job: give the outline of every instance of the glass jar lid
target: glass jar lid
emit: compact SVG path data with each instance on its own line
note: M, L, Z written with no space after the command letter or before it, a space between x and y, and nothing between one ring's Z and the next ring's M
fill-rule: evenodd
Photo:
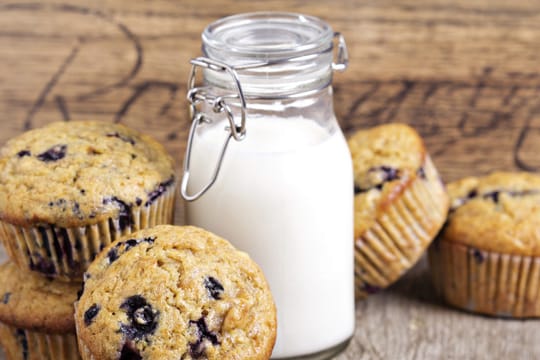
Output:
M230 16L219 20L209 25L202 34L204 56L226 64L235 69L246 96L253 96L275 98L319 89L328 86L332 81L333 40L335 35L331 27L319 18L300 14L276 12L257 12ZM204 74L206 83L221 88L233 88L233 84L227 74L206 70Z
M213 59L225 62L232 66L237 66L257 60L272 61L279 60L330 51L332 47L333 31L327 23L315 17L300 14L273 12L260 12L235 15L221 19L209 25L202 34L203 48L205 55Z

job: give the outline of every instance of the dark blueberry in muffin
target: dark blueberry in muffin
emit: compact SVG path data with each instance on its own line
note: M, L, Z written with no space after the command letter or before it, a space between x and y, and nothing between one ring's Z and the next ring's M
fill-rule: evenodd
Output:
M57 161L65 157L67 148L67 145L63 145L59 144L52 147L46 151L38 155L37 156L38 159L44 162L50 162Z
M153 191L148 194L148 199L145 204L145 206L149 206L150 205L164 193L165 193L170 186L174 183L174 176L168 180L159 184Z
M498 191L494 191L487 193L482 196L487 199L491 199L494 203L498 203L499 202L499 198L500 192Z
M27 156L31 156L31 152L28 150L22 150L18 152L17 155L20 158Z
M382 182L388 182L399 179L400 175L400 173L399 169L383 165L383 166L372 168L368 171L371 172L378 172L382 173Z
M155 241L155 237L148 237L141 239L130 239L117 243L107 254L108 259L110 264L119 258L119 256L126 252L137 245L143 242L147 242L147 243L151 244ZM120 251L123 246L124 249L121 253Z
M138 350L132 346L131 341L130 343L129 341L124 344L122 348L121 353L119 360L142 360L142 358Z
M137 197L135 202L137 206L140 206L142 203L142 199L138 197Z
M219 345L218 336L212 332L208 330L204 317L202 317L196 321L190 321L190 326L194 326L196 331L197 341L189 344L190 350L190 354L192 358L197 359L205 357L206 347L205 340L209 341L213 345Z
M34 254L33 258L37 258L37 263L32 260L30 262L30 269L33 271L41 272L43 274L47 276L52 276L56 274L56 269L54 263L46 259L45 259L38 254Z
M484 254L479 250L478 249L474 249L473 252L473 256L477 264L482 264L485 260Z
M125 246L125 251L127 251L132 248L139 244L139 243L143 241L139 241L136 239L129 239L124 242Z
M153 309L151 305L147 303L146 299L139 295L135 295L126 299L120 307L122 310L126 311L130 324L121 324L120 327L121 332L125 334L129 340L140 339L146 336L153 334L158 325L159 311Z
M10 292L6 292L3 297L2 299L2 303L4 304L8 304L10 299L11 294Z
M427 179L427 174L426 176L425 169L422 167L420 167L417 171L417 173L416 173L418 177L425 180Z
M471 189L467 195L468 200L469 199L472 199L476 197L477 195L478 197L478 193L477 189L472 189L472 191Z
M204 280L204 284L209 293L212 298L217 300L220 299L224 291L224 289L222 285L218 280L211 276L209 276Z
M117 247L113 247L112 250L111 248L107 254L107 256L109 263L110 264L117 260L119 256Z
M362 290L368 294L375 294L381 291L382 290L380 287L367 283L364 282L362 286Z
M133 224L133 220L131 212L131 205L128 204L115 196L103 199L103 204L105 205L113 203L119 208L119 212L118 217L120 228L121 230L125 230L125 229Z
M23 359L26 360L29 358L29 352L28 339L27 339L25 331L22 329L17 329L16 332L16 336L22 348L23 352Z
M127 136L121 134L117 132L112 132L114 133L109 133L105 136L110 137L114 137L119 139L123 141L132 144L130 145L135 145L135 140Z
M354 188L354 194L356 195L365 191L366 190L362 190L359 186L358 187L355 183Z
M84 312L84 322L86 326L88 326L92 323L94 319L98 314L100 310L100 306L96 304L94 304Z

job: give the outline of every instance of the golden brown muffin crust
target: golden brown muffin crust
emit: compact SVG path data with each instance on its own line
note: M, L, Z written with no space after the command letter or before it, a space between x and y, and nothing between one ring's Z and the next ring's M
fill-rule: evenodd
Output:
M425 161L426 153L422 140L416 131L408 125L399 123L391 123L356 132L348 141L353 161L355 184L355 237L361 236L373 223L379 214L385 211L386 207L396 199L416 178Z
M90 353L96 359L118 359L121 353L136 353L144 359L269 359L275 340L276 318L275 308L268 286L260 269L246 254L235 250L228 242L206 231L193 227L179 227L165 225L136 232L113 243L98 256L87 272L84 292L76 307L76 319L79 342L87 359Z
M149 137L119 124L93 121L55 122L42 128L32 130L8 141L0 151L0 220L19 225L32 225L46 223L64 227L70 227L93 224L111 217L115 218L127 208L149 204L168 186L174 182L173 162L161 144Z
M483 250L509 254L540 256L540 176L531 173L519 172L496 172L484 177L471 177L459 180L448 185L448 190L451 197L451 211L442 239L474 247Z
M14 327L37 331L61 334L75 332L73 315L74 311L73 304L77 298L77 293L83 285L79 283L67 283L49 279L45 277L22 271L11 262L0 265L0 321Z

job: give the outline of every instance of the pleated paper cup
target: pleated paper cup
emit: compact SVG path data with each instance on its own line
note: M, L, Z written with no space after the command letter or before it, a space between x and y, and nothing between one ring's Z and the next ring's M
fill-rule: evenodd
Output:
M467 311L501 317L523 318L540 316L540 258L534 256L514 255L482 250L446 240L439 239L429 248L429 261L434 285L439 296L448 304Z
M72 333L60 334L50 334L13 327L0 322L0 343L9 360L74 360L81 359L78 352L76 335Z
M16 264L21 269L34 271L46 276L65 281L81 281L83 274L98 253L106 246L119 237L139 230L162 224L172 224L174 219L176 184L173 184L159 197L152 203L147 206L139 206L131 208L128 213L123 213L117 218L109 218L94 224L77 227L59 227L53 224L46 225L26 226L15 225L4 221L0 221L0 238L8 255Z
M447 215L449 203L445 188L429 156L427 155L423 166L424 176L416 176L407 184L402 192L385 205L384 211L376 218L374 223L355 240L355 274L356 296L358 300L370 294L375 293L389 286L399 278L416 263L443 225Z

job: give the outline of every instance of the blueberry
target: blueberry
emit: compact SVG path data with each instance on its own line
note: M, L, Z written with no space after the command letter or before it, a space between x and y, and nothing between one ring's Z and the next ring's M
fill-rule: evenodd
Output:
M114 137L119 139L123 141L132 144L130 145L135 145L135 140L127 136L121 134L117 132L112 132L114 133L109 133L105 135L108 137Z
M118 220L119 220L120 229L123 230L134 224L133 219L131 212L131 205L128 204L115 196L106 198L102 201L104 205L108 204L113 203L119 208Z
M32 260L30 260L30 270L40 272L47 276L52 276L56 274L56 269L54 264L52 261L45 259L38 254L34 254L34 256L39 261L35 262Z
M108 259L110 264L117 260L119 256L128 251L132 248L143 242L147 242L147 243L151 244L155 241L156 237L147 237L140 239L130 239L123 241L117 243L107 254ZM120 252L122 247L125 248Z
M148 199L145 204L145 206L149 206L150 205L158 198L164 193L165 193L170 186L174 183L174 176L173 176L168 180L159 184L158 185L153 191L148 194Z
M381 291L383 289L378 286L373 285L366 282L364 282L362 286L362 290L368 294L375 294Z
M205 340L207 340L213 345L219 345L218 336L212 332L208 330L204 317L202 317L198 320L189 322L190 326L196 326L196 331L197 341L189 344L190 349L190 353L193 359L198 359L204 357L206 352L206 347Z
M476 197L477 195L478 197L478 193L477 189L472 189L472 191L471 189L467 195L468 200L469 199L472 199Z
M31 152L28 150L22 150L18 152L17 155L20 158L27 156L31 156Z
M360 187L355 184L354 187L354 194L356 195L360 193L364 192L366 191L360 188Z
M6 292L3 297L2 302L4 304L8 304L10 299L11 294L10 292Z
M89 308L88 308L84 314L84 322L86 326L88 326L92 323L94 319L98 314L100 310L100 306L96 304L94 304Z
M75 201L72 206L72 212L80 219L82 219L82 213L80 208L80 204L79 203Z
M485 260L484 254L479 250L478 249L474 249L472 253L473 253L473 256L477 264L482 264Z
M119 360L142 360L142 358L139 352L131 343L132 342L126 342L123 346L121 352Z
M117 247L113 247L112 250L111 248L107 254L107 257L109 261L109 265L110 264L117 260L119 256L118 253L118 249Z
M145 298L139 295L135 295L128 298L121 304L120 308L125 311L130 322L129 324L120 324L120 331L126 335L128 339L132 340L137 339L141 339L145 336L153 334L158 325L159 315L159 311L152 308L152 306L147 302Z
M224 289L222 285L218 280L213 277L209 276L211 277L208 277L204 280L204 284L209 293L212 298L217 300L220 299L224 291Z
M494 203L498 203L499 202L499 198L500 192L498 191L494 191L487 193L482 196L486 199L491 199Z
M375 171L382 171L383 175L383 182L388 182L399 179L400 175L400 173L399 169L387 166L382 166L378 168L375 168Z
M427 179L427 174L426 176L425 169L422 167L418 168L418 169L416 173L418 177L425 180Z
M139 241L136 239L129 239L124 242L125 246L125 251L127 251L132 248L139 244Z
M50 162L57 161L65 157L67 148L67 145L60 145L60 144L52 147L46 151L38 155L37 156L38 159L44 162Z

